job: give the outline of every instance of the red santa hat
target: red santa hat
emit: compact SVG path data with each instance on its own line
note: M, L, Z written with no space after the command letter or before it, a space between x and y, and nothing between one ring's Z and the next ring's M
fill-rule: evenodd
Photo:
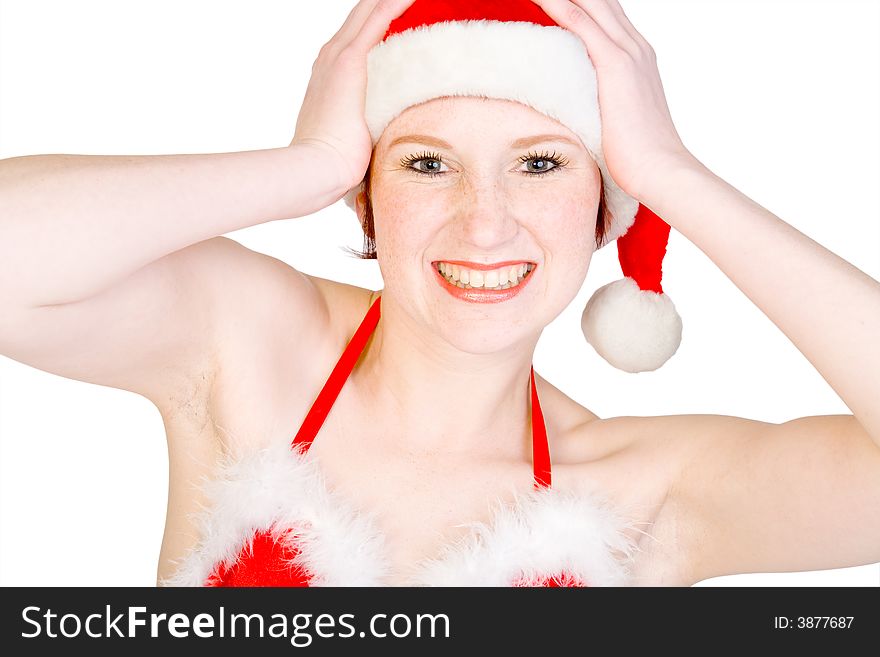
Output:
M375 146L387 125L407 108L443 96L473 96L518 101L558 121L578 135L602 173L605 201L612 222L599 248L616 240L624 278L598 288L587 304L580 323L586 339L603 358L616 368L632 373L658 369L676 352L681 340L682 322L672 302L661 287L662 266L671 227L616 185L607 168L602 149L596 73L580 37L557 25L533 0L417 0L391 24L384 38L369 52L365 118ZM346 193L345 203L355 210L355 199L363 183Z

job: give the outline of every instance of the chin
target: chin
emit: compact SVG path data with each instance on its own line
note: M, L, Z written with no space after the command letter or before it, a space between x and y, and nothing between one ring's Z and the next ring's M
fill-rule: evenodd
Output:
M430 328L439 339L461 352L477 355L491 354L510 350L529 342L542 331L543 327L536 315L512 320L509 314L493 316L493 311L480 308L466 307L457 312L444 309L431 315L428 320Z

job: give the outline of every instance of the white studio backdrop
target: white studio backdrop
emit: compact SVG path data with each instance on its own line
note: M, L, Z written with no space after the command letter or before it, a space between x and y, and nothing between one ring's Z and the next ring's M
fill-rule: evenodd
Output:
M300 2L277 0L149 0L0 0L0 158L46 153L109 154L211 153L275 148L289 144L316 53L342 23L355 1ZM715 173L789 223L874 278L880 279L880 6L874 1L734 0L622 0L628 16L656 50L672 114L686 146ZM152 403L132 393L70 380L0 357L0 585L154 585L167 497L167 456L162 419ZM684 320L684 340L677 354L657 372L628 375L611 368L585 343L579 329L580 312L595 288L620 277L615 245L595 253L581 294L542 335L534 367L564 392L602 417L622 415L724 414L777 423L802 416L851 412L797 349L695 246L673 229L663 282ZM342 247L360 248L363 240L354 214L341 201L309 217L265 224L228 234L248 247L276 257L307 273L374 289L383 286L377 264L347 256ZM704 581L700 585L880 585L880 564L817 572L733 575Z

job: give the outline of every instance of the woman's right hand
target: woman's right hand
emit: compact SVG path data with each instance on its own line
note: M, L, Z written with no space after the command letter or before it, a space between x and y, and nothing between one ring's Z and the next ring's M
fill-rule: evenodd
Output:
M339 180L349 189L361 182L368 168L372 152L372 140L365 119L365 101L367 81L367 55L371 48L382 40L391 22L405 11L416 0L360 0L337 33L322 47L312 68L312 73L298 117L294 136L290 145L307 145L317 149L328 157L328 162L337 169Z

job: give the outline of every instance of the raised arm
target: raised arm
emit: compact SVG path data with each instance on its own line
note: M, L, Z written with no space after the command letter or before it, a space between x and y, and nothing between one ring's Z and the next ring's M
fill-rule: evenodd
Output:
M219 346L222 317L245 301L234 291L246 289L245 282L269 284L268 268L246 249L218 234L272 220L305 215L333 202L344 193L343 184L330 165L319 165L321 153L307 144L262 151L223 154L125 157L46 155L0 161L0 353L43 370L71 378L138 392L159 404L176 388L192 385L194 377L210 380ZM318 308L320 301L304 276L291 278L288 295L297 295L302 308Z
M4 308L57 305L80 301L111 287L142 267L176 251L221 234L278 219L298 217L315 212L339 199L345 191L339 171L323 152L306 143L269 150L216 154L131 156L37 155L0 160L0 303Z
M679 568L697 580L722 574L845 567L880 561L880 287L879 282L802 233L711 172L683 147L669 114L653 50L627 18L617 0L534 0L556 19L583 38L596 65L603 122L603 146L612 176L625 191L656 213L704 252L757 307L785 334L830 385L854 414L795 418L780 425L724 416L671 416L653 419L652 429L675 442L680 471L668 497L679 518Z
M362 179L371 157L372 143L364 117L367 52L383 36L390 22L414 0L362 0L318 55L290 145L268 150L214 154L137 156L38 155L0 161L0 354L63 376L138 392L161 404L170 388L210 381L223 341L255 338L240 327L258 316L271 322L268 305L283 297L297 312L296 323L304 350L327 318L322 293L311 278L271 258L254 253L218 235L270 221L307 215L335 202Z

